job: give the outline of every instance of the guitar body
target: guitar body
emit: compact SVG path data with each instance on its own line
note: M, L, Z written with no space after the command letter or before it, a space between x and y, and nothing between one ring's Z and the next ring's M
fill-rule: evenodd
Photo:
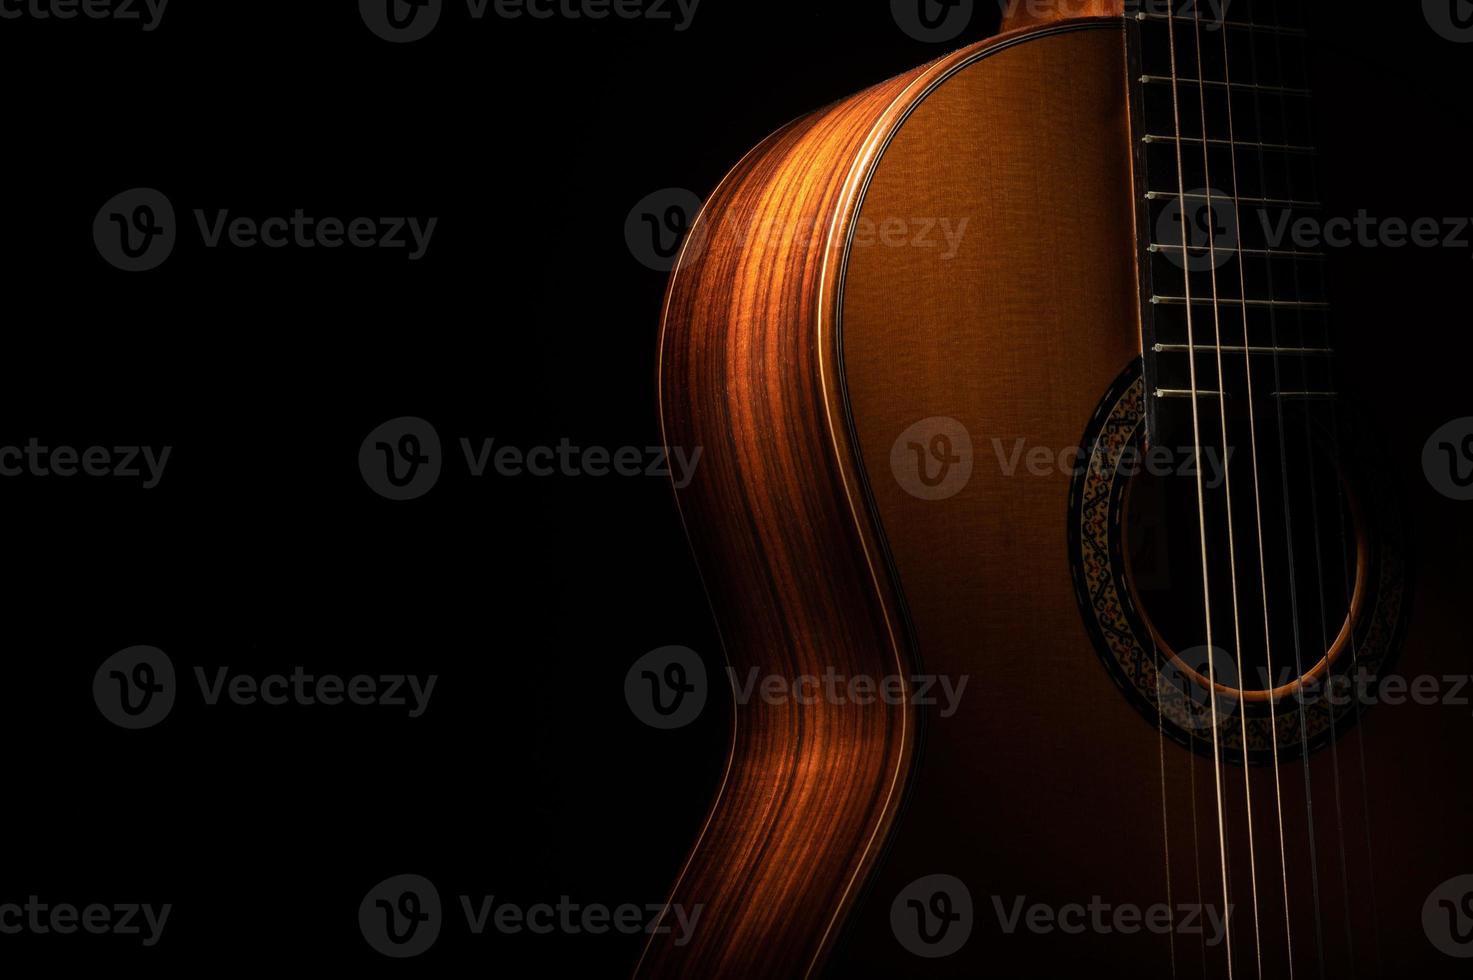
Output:
M1466 709L1375 706L1314 739L1222 721L1221 746L1149 712L1151 684L1137 690L1141 647L1119 640L1141 622L1133 580L1102 568L1120 548L1120 511L1093 501L1122 496L1081 472L1076 460L1143 425L1141 280L1125 20L1099 16L1012 30L786 126L747 156L715 191L692 230L667 297L659 378L667 443L705 447L701 470L678 499L735 675L894 678L892 695L737 703L728 773L671 898L705 910L688 945L655 936L638 969L646 977L927 976L1199 975L1246 976L1335 975L1454 975L1461 964L1432 946L1424 932L1424 906L1436 886L1473 868L1468 842L1469 784L1458 758L1471 733ZM1356 597L1346 634L1357 655L1408 676L1468 669L1452 591L1425 587L1412 572L1416 532L1401 533L1391 504L1365 489L1350 519ZM1197 933L1176 907L1231 905L1229 938L1202 914ZM1148 929L1115 908L1171 908L1171 929ZM1271 765L1242 743L1277 738ZM1190 578L1201 570L1178 559L1165 574ZM1053 912L1028 925L1034 904ZM1195 543L1196 526L1171 534Z

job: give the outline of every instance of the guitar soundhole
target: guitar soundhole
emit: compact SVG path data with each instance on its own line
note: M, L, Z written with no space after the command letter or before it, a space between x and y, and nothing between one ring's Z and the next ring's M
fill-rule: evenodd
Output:
M1351 608L1371 547L1353 488L1334 463L1334 447L1302 435L1309 428L1290 416L1287 427L1298 432L1298 453L1281 455L1279 443L1258 447L1256 483L1252 447L1243 445L1224 455L1208 444L1201 454L1201 513L1197 472L1188 454L1157 455L1160 465L1143 466L1127 482L1122 510L1126 580L1134 604L1157 647L1186 676L1205 686L1210 665L1220 692L1252 698L1290 694L1347 666L1356 623ZM1208 658L1208 609L1210 613L1212 658ZM1209 586L1204 594L1203 552Z
M1098 654L1118 686L1149 722L1199 752L1260 763L1317 750L1350 729L1363 707L1346 695L1346 680L1375 682L1394 656L1403 628L1406 569L1401 521L1392 493L1359 442L1345 444L1309 409L1287 406L1254 446L1250 439L1229 455L1221 450L1222 419L1210 410L1200 413L1201 433L1220 437L1184 451L1146 448L1143 383L1138 362L1126 369L1102 401L1080 445L1084 459L1070 493L1070 553L1080 611ZM1246 431L1244 419L1229 417L1229 432ZM1204 588L1204 526L1207 582Z

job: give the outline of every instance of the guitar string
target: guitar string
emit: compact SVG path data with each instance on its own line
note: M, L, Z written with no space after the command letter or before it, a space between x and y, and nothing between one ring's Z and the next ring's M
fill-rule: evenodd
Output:
M1169 844L1168 796L1166 778L1162 668L1164 663L1154 633L1150 637L1152 647L1153 665L1156 672L1156 707L1157 711L1159 770L1161 782L1163 831L1166 865L1167 903L1170 908L1175 908L1172 883L1173 878ZM1186 752L1189 770L1189 792L1193 863L1193 882L1197 908L1202 908L1201 853L1197 799L1196 751ZM1208 966L1205 930L1198 930L1199 946L1198 954L1203 980L1207 980ZM1173 980L1177 977L1177 953L1175 939L1176 929L1168 931ZM1136 27L1138 45L1140 40L1140 27Z
M1337 837L1337 855L1340 873L1346 947L1349 961L1353 969L1356 958L1343 810L1343 799L1335 705L1327 704L1326 711L1329 727L1330 764ZM1319 483L1316 464L1314 439L1310 411L1304 410L1304 458L1309 478L1317 592L1322 650L1328 658L1331 647L1327 609ZM1282 66L1282 30L1275 33L1275 52ZM1297 264L1293 268L1296 296L1302 295L1302 282ZM1286 169L1286 189L1293 200L1293 174ZM1308 368L1301 363L1300 375L1306 382L1300 390L1307 390ZM1302 311L1299 315L1301 338L1307 333ZM1284 126L1288 126L1287 99L1282 102L1284 109ZM1276 16L1276 26L1283 27L1282 19Z
M1162 660L1155 636L1151 635L1153 669L1155 673L1155 700L1157 719L1158 751L1158 771L1160 783L1163 845L1165 869L1166 897L1168 908L1175 909L1173 890L1173 871L1170 846L1170 825L1167 787L1164 712L1162 701ZM1167 932L1172 980L1177 978L1176 930L1172 929ZM1197 838L1195 804L1193 810L1193 838L1194 858L1199 854ZM1203 975L1206 979L1205 940L1203 936ZM1199 908L1201 903L1200 890L1200 870L1198 870L1197 894ZM1195 753L1188 752L1189 759L1194 758ZM1200 869L1200 863L1198 858L1195 865ZM1191 783L1195 788L1195 777Z
M1202 873L1198 784L1196 771L1197 751L1188 750L1187 757L1189 774L1188 795L1190 806L1190 819L1193 860L1192 864L1194 893L1197 909L1203 908ZM1198 961L1200 965L1202 980L1208 980L1208 955L1205 930L1198 930ZM1161 717L1160 684L1160 665L1159 650L1153 634L1151 638L1153 654L1157 659L1158 679L1158 721ZM1175 89L1175 79L1173 78L1173 93ZM1168 876L1168 896L1170 890Z
M1191 814L1193 835L1195 886L1197 909L1203 908L1203 898L1202 894L1200 848L1196 768L1196 752L1190 749L1187 753L1189 762ZM1199 951L1203 980L1206 980L1208 966L1205 930L1198 930L1199 940Z
M1175 908L1174 891L1174 874L1170 845L1169 795L1166 774L1166 760L1162 670L1164 662L1154 635L1150 638L1155 679L1158 749L1158 772L1160 783L1164 864L1167 908ZM1187 756L1189 767L1189 792L1193 862L1193 878L1197 907L1202 908L1200 845L1195 766L1196 752L1188 751ZM1176 940L1176 929L1167 931L1169 962L1173 980L1178 976L1178 954ZM1199 959L1203 980L1207 980L1207 956L1205 931L1198 929L1199 947ZM1140 44L1140 27L1135 28L1135 43Z
M1287 421L1282 397L1274 400L1278 436L1281 491L1284 516L1285 540L1295 671L1298 678L1304 677L1302 624L1298 583L1298 565L1295 554L1287 443ZM1312 776L1310 771L1307 726L1307 706L1302 696L1296 698L1300 748L1299 761L1304 789L1308 855L1318 974L1321 980L1325 978L1323 924L1316 824L1314 817ZM1260 69L1258 27L1264 26L1255 15L1248 30L1252 84L1251 92L1256 126L1261 134L1264 128L1264 81ZM1270 304L1268 310L1275 391L1284 392L1278 309ZM1257 154L1260 188L1268 188L1268 168L1264 153ZM1274 264L1271 255L1265 263L1269 296L1276 296ZM1274 61L1279 83L1284 79L1282 51L1275 33ZM1278 93L1282 118L1287 118L1287 94Z
M1366 855L1367 891L1371 924L1371 939L1377 976L1384 976L1375 872L1375 850L1372 836L1364 730L1358 723L1363 707L1358 696L1351 698L1352 727L1357 749L1364 842ZM1343 483L1337 483L1337 506L1343 593L1350 628L1348 635L1352 679L1358 682L1360 675L1359 639L1350 616L1352 612L1357 564L1351 561L1347 530L1346 490ZM1331 445L1334 460L1343 461L1341 421L1338 399L1331 399L1330 404ZM1354 450L1356 442L1353 430L1355 415L1352 411L1345 416L1344 441ZM1338 373L1332 360L1330 367L1330 391L1338 392ZM1323 330L1324 347L1329 348L1332 334L1331 324L1326 317ZM1313 200L1320 200L1321 189L1315 181Z
M1223 368L1220 297L1218 282L1215 211L1211 170L1207 104L1200 5L1193 2L1193 32L1196 49L1196 70L1202 141L1203 175L1207 229L1208 277L1210 281L1218 397L1217 401L1223 454L1222 469L1229 563L1228 568L1233 624L1233 650L1230 656L1235 661L1239 695L1238 712L1241 727L1246 824L1250 877L1250 899L1253 916L1255 961L1258 978L1263 978L1262 947L1251 783L1249 766L1246 701L1244 691L1235 519L1233 510L1228 425L1227 386ZM1216 682L1213 677L1209 696L1217 699ZM1189 357L1195 362L1197 354L1195 345L1189 345ZM1245 362L1249 359L1246 349L1249 345L1245 336ZM1184 275L1192 275L1189 266ZM1199 457L1197 464L1199 471L1202 464Z
M1351 699L1352 727L1357 749L1364 841L1366 856L1367 891L1371 924L1371 939L1377 976L1384 976L1384 964L1382 956L1375 871L1375 853L1371 825L1366 758L1363 727L1358 723L1362 707L1358 695ZM1347 512L1344 487L1338 487L1337 492L1338 523L1340 530L1340 552L1343 571L1343 589L1348 621L1353 607L1353 580L1356 574L1356 565L1351 562L1347 538ZM1341 459L1339 408L1331 401L1332 450L1336 459ZM1358 640L1352 621L1349 636L1352 678L1358 681L1360 674ZM1354 447L1353 414L1347 412L1345 441ZM1327 322L1325 332L1327 341L1331 330ZM1332 375L1332 390L1338 389Z
M1364 841L1367 861L1366 866L1372 944L1377 976L1384 976L1375 872L1375 852L1372 833L1364 734L1364 730L1358 723L1362 707L1358 696L1351 699L1352 722L1357 749ZM1347 538L1346 486L1337 483L1337 509L1343 579L1342 583L1348 622L1353 608L1354 582L1357 566L1351 562ZM1338 399L1332 399L1330 403L1332 452L1336 461L1343 460L1341 440L1341 424ZM1359 643L1354 622L1350 622L1349 639L1352 679L1358 682L1360 675ZM1355 414L1347 412L1345 440L1353 449L1355 442L1352 430ZM1332 361L1330 390L1338 392L1338 374ZM1325 347L1329 346L1331 326L1327 317L1324 326ZM1320 189L1316 180L1314 200L1319 200Z
M1264 629L1266 685L1271 691L1278 686L1273 664L1273 651L1263 529L1262 500L1257 445L1257 428L1252 357L1247 351L1252 345L1247 304L1240 302L1249 430L1254 509ZM1293 947L1278 743L1277 706L1270 696L1268 710L1272 766L1281 881L1283 887L1286 953L1289 980L1293 980ZM1231 188L1236 246L1242 248L1240 192L1236 151L1236 130L1233 112L1233 94L1229 30L1225 25L1220 25L1230 158ZM1240 299L1247 299L1245 259L1240 250L1236 258ZM1245 785L1247 781L1248 747L1246 702L1243 703L1243 731ZM1261 143L1265 135L1260 127L1254 135ZM1251 834L1251 795L1248 802ZM1240 700L1243 696L1243 688L1240 682Z
M1195 468L1203 585L1203 600L1209 673L1208 696L1212 734L1215 797L1224 915L1224 935L1228 980L1232 980L1233 972L1231 925L1228 875L1227 850L1223 806L1223 792L1215 686L1216 679L1205 502L1202 468L1199 464ZM1185 270L1190 267L1185 218L1187 213L1183 166L1181 117L1176 36L1176 16L1168 6L1166 19L1169 44L1179 213L1184 217L1181 226L1183 280L1189 352L1195 350L1191 281ZM1198 460L1201 456L1200 413L1195 357L1188 356L1194 450Z
M1158 768L1160 782L1167 905L1169 909L1175 909L1172 881L1172 867L1170 847L1170 829L1167 801L1165 734L1160 685L1161 663L1159 647L1151 636L1153 663L1157 681L1156 696L1158 747ZM1174 929L1168 931L1171 977L1176 980L1177 975L1177 959Z
M1342 790L1337 745L1338 740L1334 704L1328 704L1326 710L1329 726L1330 767L1332 779L1332 790L1337 832L1336 843L1341 882L1342 902L1347 953L1352 964L1356 961L1351 914L1351 904L1345 843ZM1328 653L1331 647L1325 591L1325 576L1322 550L1324 546L1318 500L1319 484L1314 455L1314 438L1312 424L1307 410L1304 414L1304 456L1309 479L1316 576L1316 595L1318 602L1321 646ZM1307 372L1301 371L1301 376L1307 376Z

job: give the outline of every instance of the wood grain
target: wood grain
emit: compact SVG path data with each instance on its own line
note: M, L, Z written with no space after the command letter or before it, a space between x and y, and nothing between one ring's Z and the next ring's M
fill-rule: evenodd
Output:
M915 106L874 167L858 217L872 226L897 219L969 220L956 253L911 245L854 247L847 257L841 322L844 378L863 466L925 672L972 680L957 710L947 717L930 708L903 821L832 969L839 977L1055 977L1078 975L1227 977L1227 942L1206 946L1195 936L1087 928L1081 934L1003 927L998 910L1019 901L1053 911L1099 899L1113 908L1147 908L1169 901L1233 907L1233 976L1272 976L1375 977L1381 964L1414 964L1418 976L1454 976L1459 964L1433 950L1422 929L1422 904L1435 885L1473 865L1467 834L1426 831L1427 815L1473 814L1452 728L1473 737L1465 710L1370 705L1354 729L1310 758L1268 766L1222 765L1162 739L1122 695L1100 664L1077 607L1067 538L1072 472L1055 464L1038 472L1008 463L1019 446L1056 455L1077 446L1107 388L1141 353L1127 69L1122 21L1073 30L1053 29L972 62ZM921 961L891 934L891 900L914 880L937 873L952 874L970 887L976 922L966 947L945 959ZM902 485L891 459L898 437L919 421L945 417L970 432L971 479L945 500L921 499ZM1454 609L1418 601L1399 674L1462 672L1467 646L1452 626Z
M734 673L855 677L907 680L915 665L901 604L868 503L845 400L837 324L842 271L862 194L882 150L913 108L957 69L1018 40L1015 35L975 44L787 126L750 153L712 194L691 232L667 296L662 335L661 404L667 444L705 449L699 474L678 499ZM896 704L737 704L729 768L707 823L671 897L671 903L705 907L698 935L683 948L657 934L637 968L639 976L805 976L821 968L891 832L915 751L916 722L908 688Z
M1286 977L1291 950L1297 975L1372 976L1353 946L1376 934L1388 959L1432 976L1453 975L1421 934L1420 901L1439 882L1473 865L1465 824L1473 813L1469 781L1448 782L1473 729L1466 714L1372 709L1340 749L1283 768L1228 771L1217 790L1214 764L1157 737L1102 669L1076 606L1066 538L1070 474L1009 474L1001 467L1016 441L1057 451L1078 445L1101 396L1141 348L1123 21L1105 18L1014 31L955 53L783 128L746 157L713 194L694 229L668 293L662 338L661 403L667 444L705 449L698 476L678 499L734 672L882 677L920 670L973 681L955 715L888 704L737 704L727 776L670 900L704 910L691 942L653 935L637 970L644 977L935 976L1058 977L1086 967L1106 975L1225 977L1225 949L1158 933L1053 935L999 929L990 900L1147 907L1166 901L1221 904L1225 877L1236 909L1238 976L1255 975L1253 953L1264 951L1263 977ZM920 962L894 939L889 902L915 878L953 874L972 886L977 931L957 956ZM892 471L891 449L909 425L945 415L971 430L974 474L963 492L940 502L910 495ZM1446 595L1413 621L1403 673L1439 674L1466 644ZM957 252L865 238L861 229L945 218L969 221ZM1449 828L1427 828L1427 812L1449 814ZM1252 881L1264 912L1255 936Z
M751 669L793 680L804 675L905 676L909 671L896 597L875 556L876 538L854 496L854 455L833 420L824 386L820 313L833 298L833 282L824 278L852 170L878 117L909 82L899 78L780 130L740 163L710 199L692 231L667 298L662 345L661 398L666 444L703 447L701 470L678 501L718 621L731 668L743 679ZM683 947L657 934L646 950L638 974L647 977L772 977L802 975L819 965L894 819L913 749L914 727L903 706L770 703L737 704L730 761L718 799L670 901L705 908L695 938Z

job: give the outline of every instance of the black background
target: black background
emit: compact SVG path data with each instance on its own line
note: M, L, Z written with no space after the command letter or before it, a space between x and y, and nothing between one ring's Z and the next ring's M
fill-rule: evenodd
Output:
M653 446L660 442L653 369L664 276L635 261L623 230L635 202L664 187L706 194L745 151L785 121L991 33L998 14L987 3L954 45L928 46L899 30L886 3L704 0L685 31L667 21L473 20L453 1L428 39L392 46L366 30L354 2L173 2L156 32L120 22L0 20L7 170L0 445L171 445L171 464L155 490L119 479L0 479L6 521L4 901L174 903L158 947L117 936L0 936L0 970L29 957L235 974L301 963L350 971L628 974L640 936L467 936L455 908L436 948L408 964L382 960L358 935L356 906L370 886L394 873L427 875L449 905L462 893L512 902L657 903L667 894L720 776L728 720L718 698L697 724L673 733L645 728L623 702L624 671L651 648L682 643L719 666L720 648L666 480L646 478L470 478L456 456L460 437L516 445ZM1467 176L1471 48L1444 41L1408 3L1329 7L1312 25L1318 135L1329 213L1411 218L1473 216ZM1338 249L1332 269L1351 391L1394 390L1393 409L1375 422L1420 517L1435 524L1456 508L1419 482L1421 444L1436 426L1470 411L1467 285L1473 249ZM164 648L178 669L440 674L427 714L352 707L204 707L190 692L158 728L128 733L101 718L89 690L104 657L136 643ZM202 248L193 209L263 218L300 208L320 217L439 217L427 257L411 263L402 251ZM447 473L425 499L393 504L367 489L355 462L365 434L397 415L429 419L447 445ZM140 185L164 191L181 217L181 242L161 269L129 275L107 265L92 243L91 221L110 196Z

